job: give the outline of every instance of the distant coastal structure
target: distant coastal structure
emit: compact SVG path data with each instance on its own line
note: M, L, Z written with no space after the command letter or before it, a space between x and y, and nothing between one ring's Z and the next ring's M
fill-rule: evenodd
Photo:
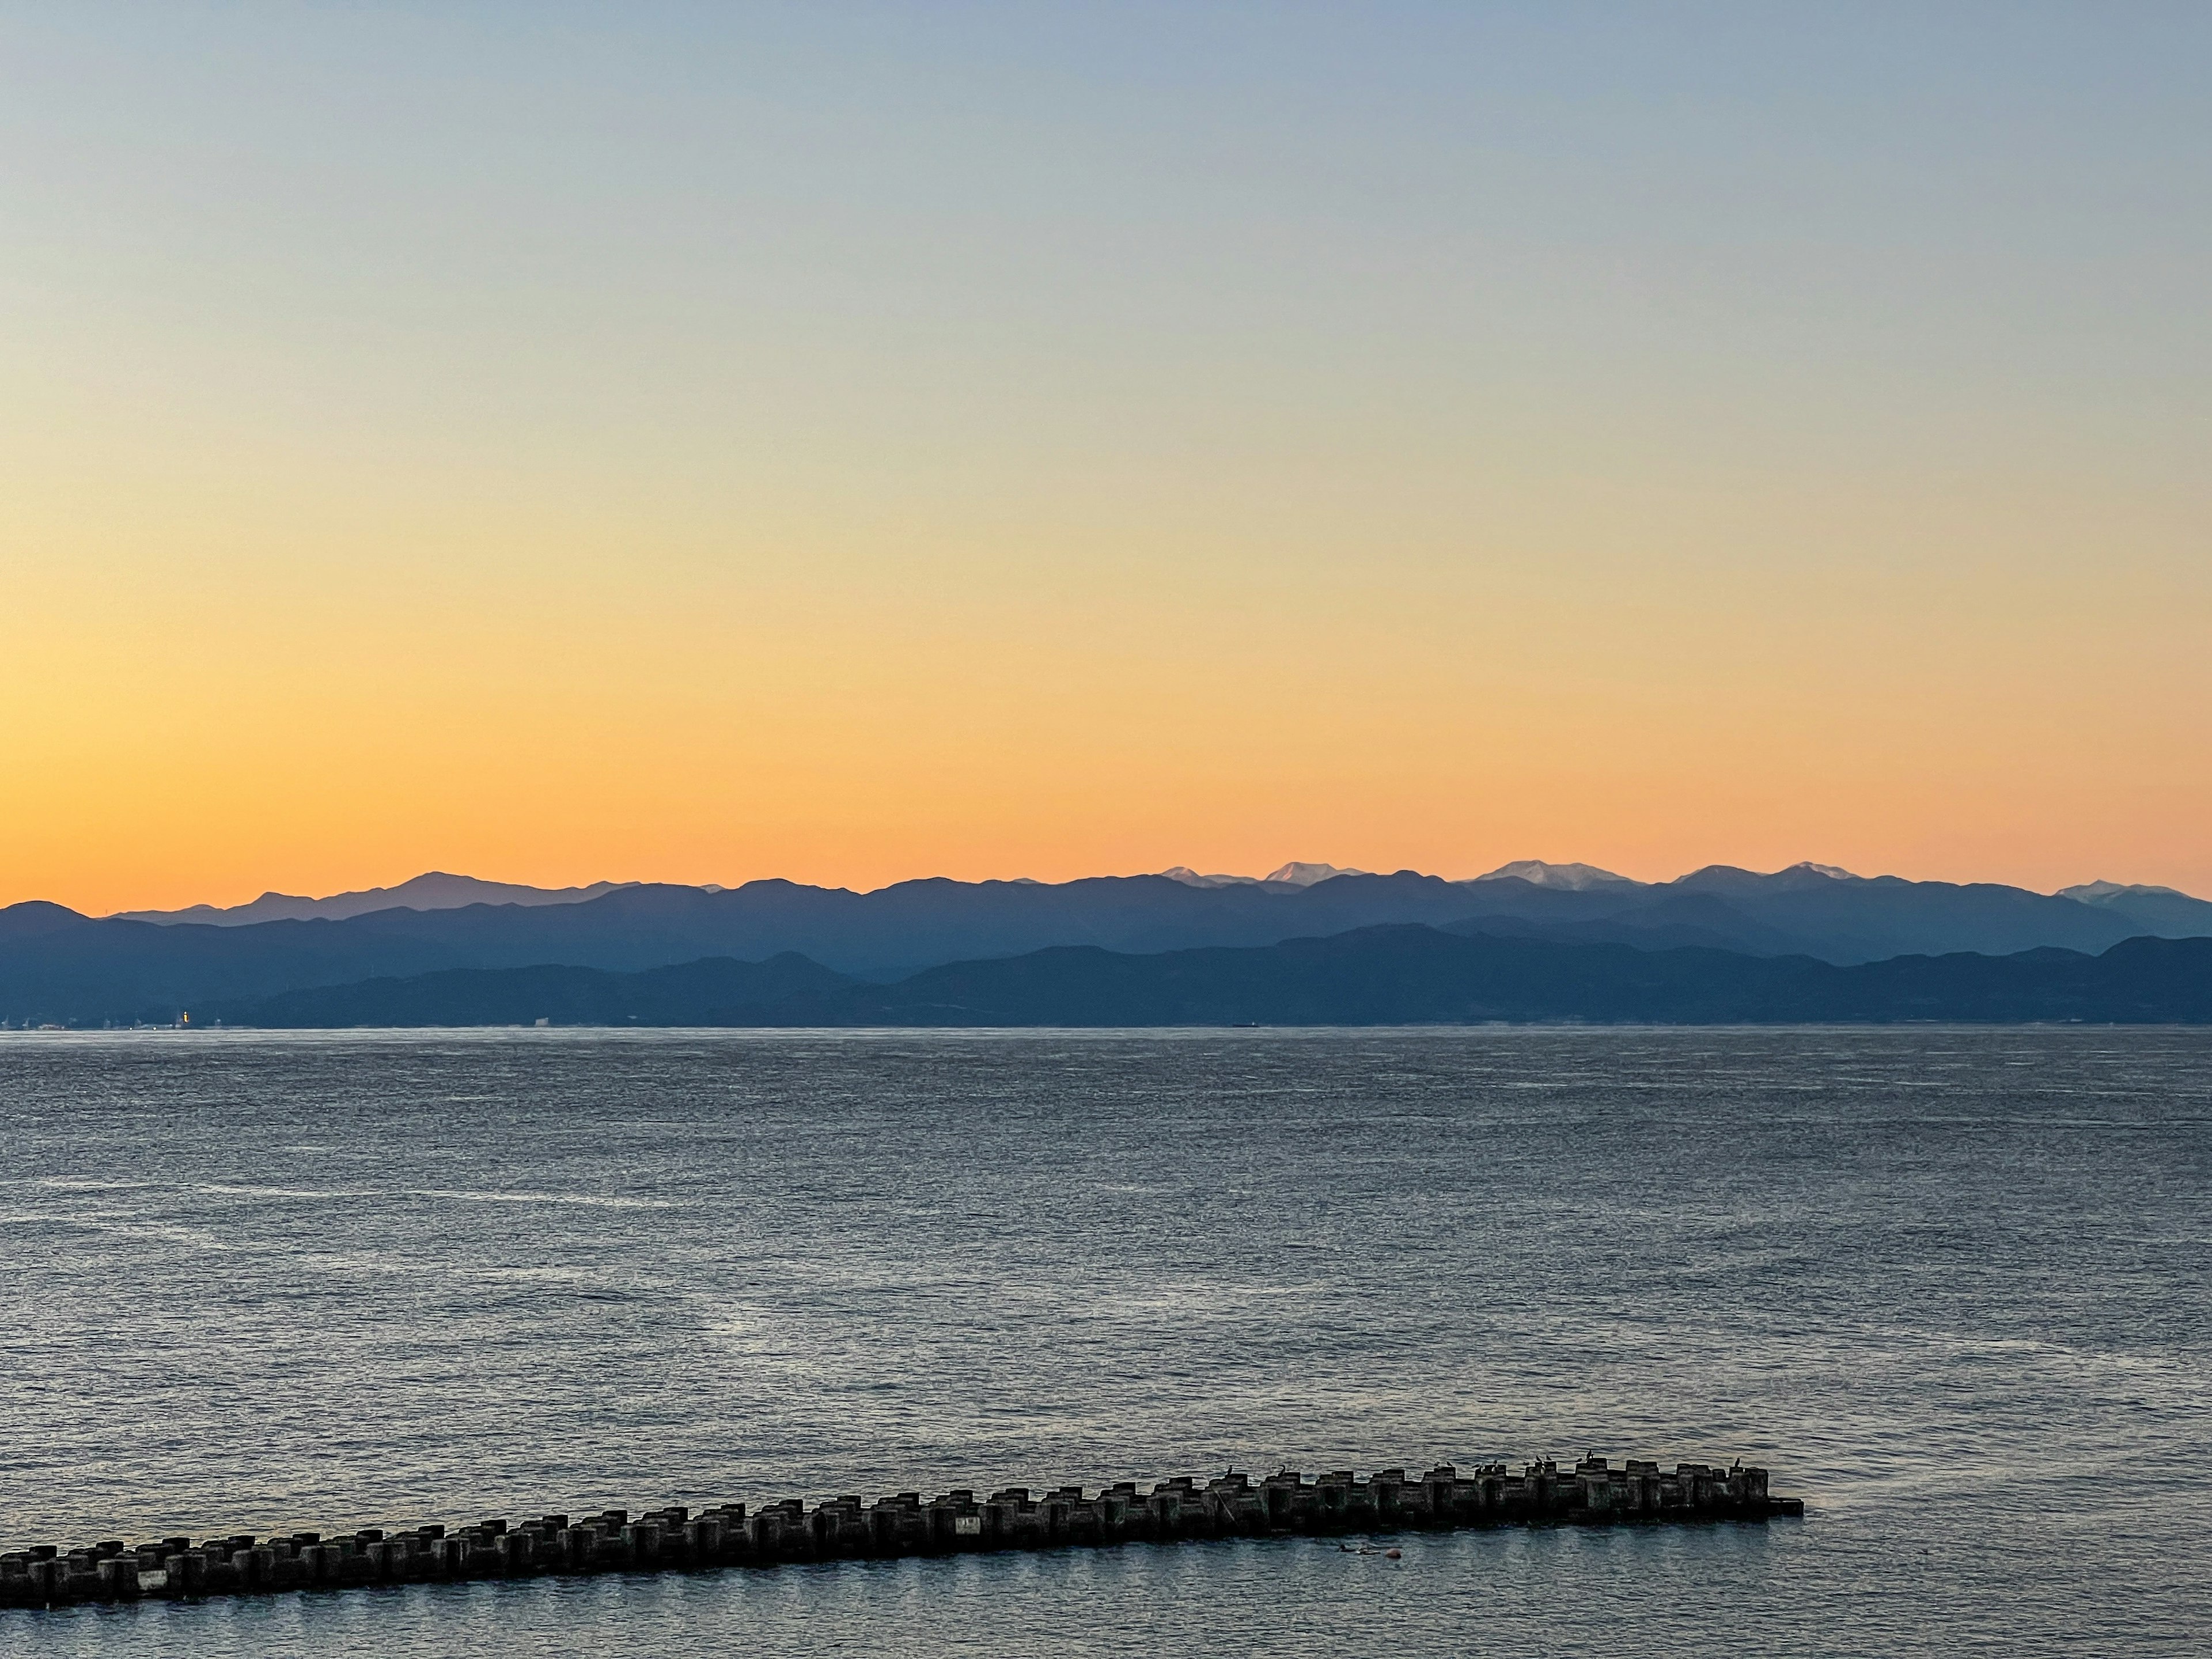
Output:
M908 1492L865 1504L855 1495L807 1505L793 1498L749 1513L744 1504L662 1508L634 1516L626 1510L396 1530L371 1528L338 1537L302 1531L279 1537L169 1538L134 1546L115 1540L64 1552L50 1546L0 1554L0 1607L42 1607L156 1597L168 1599L426 1581L773 1565L780 1563L1153 1543L1239 1537L1335 1536L1505 1526L1753 1522L1803 1514L1802 1499L1771 1496L1764 1468L1630 1461L1619 1468L1594 1455L1565 1468L1549 1459L1514 1469L1496 1462L1464 1471L1445 1463L1410 1477L1403 1468L1307 1477L1288 1470L1259 1480L1232 1471L1206 1482L1178 1476L1143 1492L1130 1480L1089 1494L1080 1486L1000 1489L982 1498L965 1488L928 1499Z

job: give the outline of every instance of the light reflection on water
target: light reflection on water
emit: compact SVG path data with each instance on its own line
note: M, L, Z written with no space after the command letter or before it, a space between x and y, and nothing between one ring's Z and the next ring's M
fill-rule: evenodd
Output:
M1762 1461L1814 1508L1802 1524L1419 1538L1392 1565L1300 1541L381 1591L0 1617L0 1650L252 1653L660 1652L714 1642L994 1653L1121 1651L1130 1642L1275 1652L1365 1651L1492 1621L1508 1634L1442 1644L1662 1654L1719 1639L1808 1653L2188 1646L2212 1616L2212 1551L2195 1492L2212 1408L2212 1032L2078 1030L1547 1031L1370 1033L0 1036L0 1239L15 1268L0 1350L0 1543L467 1519L486 1514L876 1491L1583 1452Z

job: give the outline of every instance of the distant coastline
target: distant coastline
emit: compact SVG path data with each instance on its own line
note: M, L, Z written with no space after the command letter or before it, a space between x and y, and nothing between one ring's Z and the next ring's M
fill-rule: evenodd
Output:
M2099 956L2043 949L2011 957L1909 957L1844 969L1804 957L1765 959L1698 948L1657 951L1451 933L1414 924L1258 947L1128 955L1064 946L1011 959L946 964L884 987L852 980L794 954L753 964L721 957L625 974L563 966L456 970L298 991L209 1009L199 1024L287 1029L523 1026L665 1027L1019 1027L1333 1026L1537 1023L1670 1024L1975 1023L2193 1024L2212 1022L2212 939L2128 941Z
M346 914L253 920L94 918L38 902L0 909L0 1022L12 1027L209 1024L309 1027L514 1024L988 1025L1389 1024L1508 1020L1688 1024L1917 1020L2193 1022L2212 1018L2212 903L2168 890L2098 883L2050 896L2011 887L1864 878L1809 863L1767 875L1717 866L1663 884L1630 881L1590 866L1522 863L1468 882L1289 864L1265 878L1165 872L1061 883L916 881L865 894L766 880L729 890L632 884L524 893L446 875L321 902ZM419 902L360 910L379 895Z

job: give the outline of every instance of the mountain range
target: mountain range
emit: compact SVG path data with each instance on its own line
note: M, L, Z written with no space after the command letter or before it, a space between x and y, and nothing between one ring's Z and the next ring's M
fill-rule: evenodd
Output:
M202 903L176 911L122 912L115 919L167 924L192 923L235 927L274 921L340 920L386 909L440 910L479 903L538 906L582 902L636 883L598 882L586 886L546 889L431 872L390 887L361 890L317 898L269 891L245 904L224 908ZM701 890L720 891L720 886Z
M1767 874L1713 866L1667 883L1644 884L1589 866L1524 861L1466 882L1402 871L1388 876L1294 863L1260 878L1199 876L1190 871L1063 882L919 880L863 893L766 879L729 890L647 884L521 890L436 873L392 888L284 903L325 907L309 916L173 913L95 918L38 901L0 909L0 1018L12 1024L167 1021L191 1008L257 1006L290 992L459 971L561 967L624 975L720 958L757 964L789 955L856 983L905 984L926 971L1079 946L1132 958L1206 949L1255 949L1398 925L1558 946L1620 947L1648 954L1694 948L1747 959L1803 958L1840 969L1909 956L2005 957L2047 947L2094 958L2137 936L2212 936L2212 904L2172 890L2098 882L2050 896L2003 885L1865 878L1811 863Z
M753 964L720 958L624 974L567 967L460 970L296 992L209 1011L228 1024L300 1028L565 1024L609 1026L988 1026L1340 1025L1553 1021L1680 1024L2063 1021L2198 1023L2212 1020L2212 939L2130 940L2097 956L2046 948L2009 956L1907 957L1844 968L1802 957L1770 959L1698 948L1644 951L1623 945L1570 945L1410 925L1378 927L1270 945L1133 955L1078 946L932 969L886 986L854 980L792 953Z

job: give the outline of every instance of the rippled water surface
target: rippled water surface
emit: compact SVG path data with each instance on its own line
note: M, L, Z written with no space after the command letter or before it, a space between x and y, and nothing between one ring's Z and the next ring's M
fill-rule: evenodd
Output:
M659 1654L739 1643L761 1650L1676 1653L1712 1644L1803 1653L2202 1651L2211 1626L2212 1032L1920 1030L1030 1034L1 1035L0 1546L892 1490L1583 1453L1760 1461L1812 1508L1802 1523L1421 1537L1395 1563L1295 1540L367 1592L0 1615L0 1651L204 1655Z

